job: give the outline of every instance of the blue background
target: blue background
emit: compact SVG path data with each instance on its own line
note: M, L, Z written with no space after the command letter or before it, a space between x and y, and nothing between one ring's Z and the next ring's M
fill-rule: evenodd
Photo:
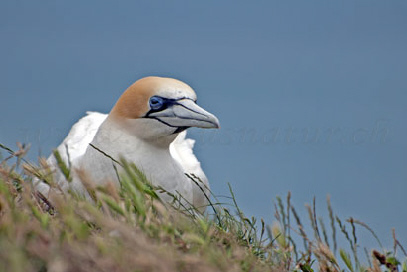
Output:
M331 195L334 210L341 218L354 217L370 225L389 249L392 245L391 228L395 227L400 241L407 245L407 144L407 106L407 1L348 1L297 1L171 1L8 1L0 2L0 86L1 96L0 119L0 142L14 148L16 141L32 143L29 159L36 161L38 155L47 156L64 138L72 125L88 110L108 112L122 92L135 80L148 75L158 75L178 78L190 84L197 91L199 104L219 117L222 127L219 131L191 129L189 135L197 140L195 149L216 195L228 194L227 182L231 183L241 207L246 213L272 221L274 212L273 203L277 195L285 197L288 191L292 192L293 202L302 216L303 222L307 222L307 214L303 205L316 196L318 214L327 218L325 200L327 194ZM378 247L372 237L360 227L357 234L368 247Z

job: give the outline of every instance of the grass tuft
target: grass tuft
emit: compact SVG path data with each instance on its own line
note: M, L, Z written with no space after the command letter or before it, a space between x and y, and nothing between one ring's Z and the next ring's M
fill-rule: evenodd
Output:
M24 158L28 148L20 144L18 152L0 144L5 155L0 163L0 271L199 271L301 271L305 272L320 271L407 271L407 263L400 261L400 254L404 259L407 254L393 232L393 251L385 251L378 237L368 225L354 218L342 220L333 211L329 196L327 200L329 224L316 214L315 197L312 206L306 206L310 224L305 226L294 206L289 192L285 199L277 196L275 204L275 222L269 226L264 220L246 216L240 207L230 184L229 203L223 203L216 197L208 198L207 214L202 214L178 195L172 195L174 199L170 205L162 201L159 193L166 193L163 188L154 188L136 166L121 159L116 162L122 166L123 172L117 173L121 184L119 188L110 183L101 186L87 178L86 173L80 173L92 202L73 192L63 192L53 181L53 171L42 158L38 166L28 163ZM366 250L366 265L358 256L358 244L357 233L359 229L367 229L378 243L379 249ZM34 190L31 181L40 179L52 187L52 193L44 195ZM66 179L71 180L70 169L55 151L58 166ZM349 249L340 248L337 256L337 238L349 243ZM198 186L203 185L196 176L187 175ZM204 193L209 188L201 188Z

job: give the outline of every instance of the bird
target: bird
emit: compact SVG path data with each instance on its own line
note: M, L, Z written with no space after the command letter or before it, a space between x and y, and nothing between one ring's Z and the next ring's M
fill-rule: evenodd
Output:
M72 179L70 183L58 167L58 161L54 152L47 160L48 164L54 171L54 179L60 188L64 191L72 190L85 196L87 192L80 178L79 172L84 171L94 183L101 185L112 182L118 186L119 182L117 170L122 168L114 162L122 157L127 161L135 164L138 168L154 186L159 187L172 194L180 194L184 200L203 212L208 203L209 189L209 183L193 151L195 141L186 137L186 129L193 127L209 129L220 127L218 118L196 104L197 97L195 91L187 84L177 79L153 76L139 79L125 90L111 110L109 114L90 112L73 125L69 133L60 145L56 149L60 155L61 160L70 167L72 174ZM37 190L45 195L50 193L50 186L39 181L36 185ZM168 203L174 198L169 194L161 193L161 198ZM202 184L198 186L188 175L196 176Z

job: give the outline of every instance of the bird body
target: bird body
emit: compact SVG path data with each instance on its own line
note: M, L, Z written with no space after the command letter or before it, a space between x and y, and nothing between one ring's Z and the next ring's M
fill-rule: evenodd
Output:
M86 193L78 173L82 171L94 182L98 184L104 184L108 182L119 184L116 169L120 167L114 161L122 158L136 165L153 185L162 187L167 191L174 194L181 194L184 199L202 211L206 203L206 198L203 192L186 174L196 175L201 181L206 194L209 190L209 185L199 162L193 154L194 140L186 138L186 129L190 127L219 128L219 123L216 117L204 110L195 103L196 99L195 93L189 85L175 79L155 77L148 77L139 80L128 88L119 99L108 115L94 112L90 112L75 124L63 142L57 149L65 163L71 167L73 174L73 181L69 184L61 171L58 171L56 158L52 154L48 160L51 166L56 169L55 178L60 187L65 190L69 188L81 193ZM43 192L48 190L47 186L40 183L37 187ZM163 193L162 198L167 201L173 200L169 195Z

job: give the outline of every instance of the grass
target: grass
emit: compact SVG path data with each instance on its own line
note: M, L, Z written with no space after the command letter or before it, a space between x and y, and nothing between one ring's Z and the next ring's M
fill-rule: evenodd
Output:
M275 222L271 225L243 215L230 186L230 203L222 203L213 196L205 216L180 205L176 195L172 204L163 204L157 192L148 182L145 177L135 166L120 160L125 172L120 175L121 187L117 188L111 184L97 186L84 175L85 185L93 201L89 201L74 193L53 193L47 198L32 189L32 179L38 178L56 188L51 170L42 158L37 166L24 160L27 148L21 144L16 152L0 144L2 151L0 167L0 271L213 271L407 271L407 261L401 263L400 254L403 259L407 256L393 229L394 248L390 251L384 250L378 237L368 225L353 218L342 220L335 214L328 198L327 205L329 217L325 220L316 215L315 198L312 205L306 207L308 218L302 220L291 202L290 192L284 200L277 196L275 203ZM359 245L356 233L359 228L366 230L378 241L379 249L365 249ZM69 181L69 167L60 162L59 167ZM348 248L338 248L339 241L346 241ZM364 264L360 259L366 259Z

